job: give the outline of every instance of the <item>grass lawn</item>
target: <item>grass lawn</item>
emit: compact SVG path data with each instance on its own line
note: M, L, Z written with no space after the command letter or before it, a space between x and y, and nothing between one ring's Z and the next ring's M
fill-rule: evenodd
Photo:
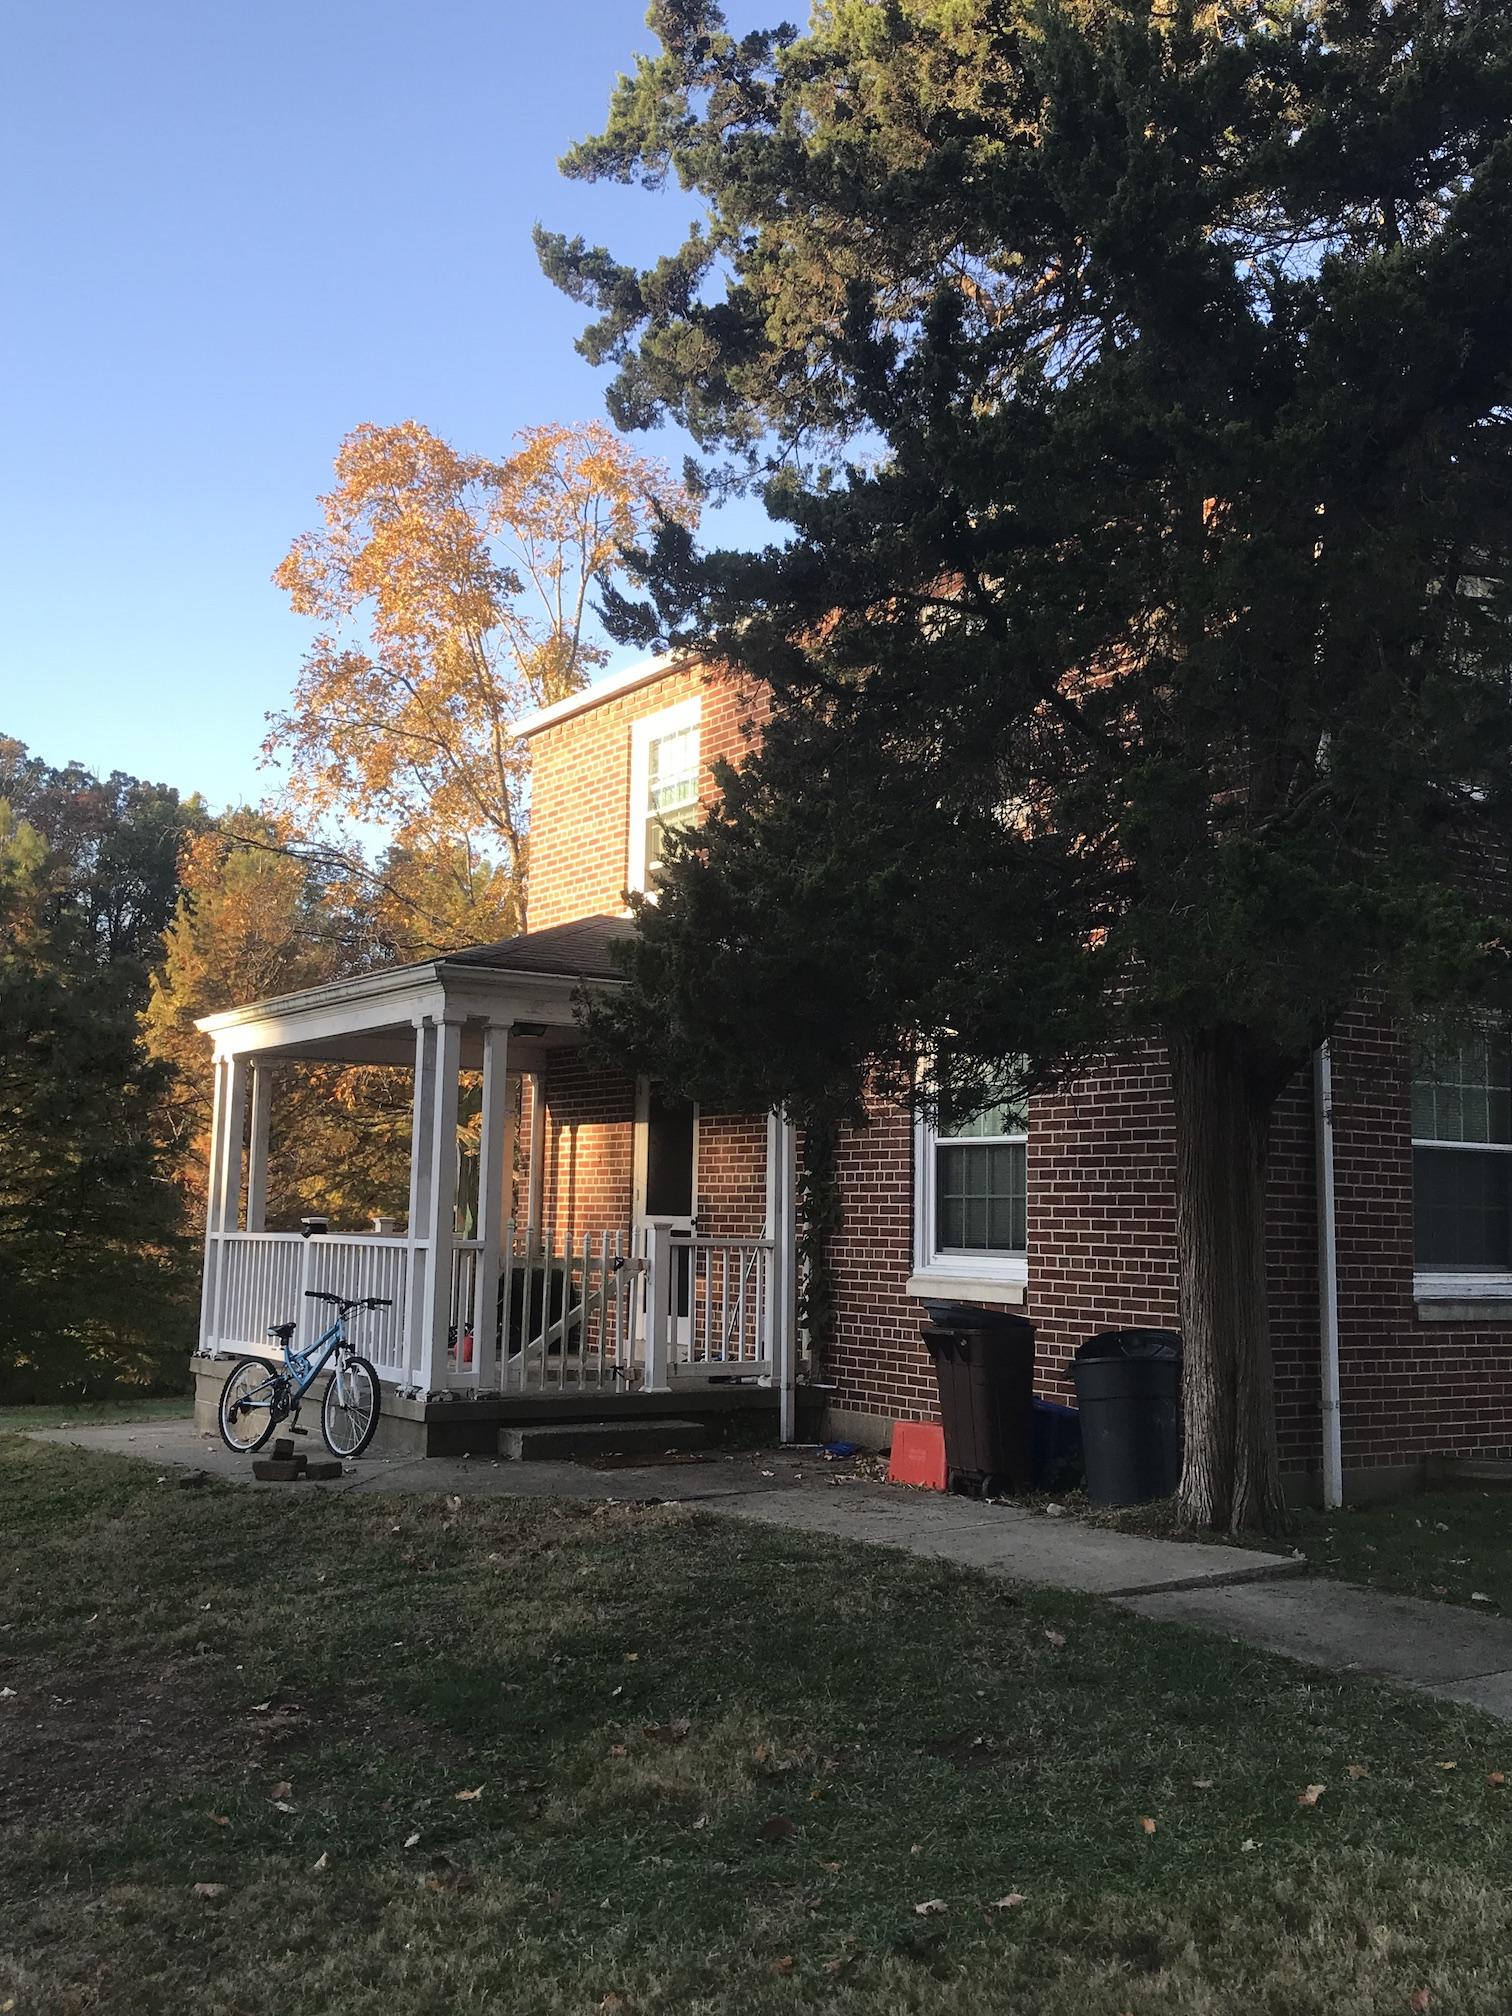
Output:
M192 1394L61 1402L51 1404L0 1407L0 1431L74 1427L88 1425L189 1418L193 1410Z
M1303 1552L1313 1572L1427 1600L1463 1605L1484 1614L1512 1616L1512 1492L1442 1488L1334 1511L1298 1510L1286 1535L1241 1544ZM1117 1509L1092 1508L1078 1492L1064 1501L1074 1517L1125 1532L1181 1539L1222 1540L1222 1536L1177 1527L1173 1500Z
M184 1489L131 1462L0 1436L0 2008L16 2014L527 2016L766 2016L822 2010L845 2016L1116 2016L1506 2011L1512 1899L1505 1882L1512 1832L1512 1728L1353 1681L1333 1681L1221 1640L1154 1627L1078 1598L1006 1589L967 1572L668 1508Z
M1424 1492L1388 1502L1329 1513L1301 1513L1292 1542L1303 1549L1315 1571L1417 1597L1466 1605L1488 1614L1512 1615L1512 1492L1456 1489Z

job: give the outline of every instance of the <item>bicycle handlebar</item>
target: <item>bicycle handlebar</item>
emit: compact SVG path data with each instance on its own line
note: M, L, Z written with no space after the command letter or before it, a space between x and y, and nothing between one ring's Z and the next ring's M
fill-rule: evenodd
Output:
M305 1290L306 1299L320 1300L336 1305L343 1313L356 1309L375 1309L392 1306L391 1298L368 1297L364 1298L344 1298L330 1291Z

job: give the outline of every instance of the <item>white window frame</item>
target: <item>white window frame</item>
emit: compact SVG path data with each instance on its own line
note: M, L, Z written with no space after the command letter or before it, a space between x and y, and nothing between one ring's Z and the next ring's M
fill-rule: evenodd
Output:
M649 764L651 745L665 736L701 728L701 696L697 695L632 723L631 743L627 890L631 893L654 896L654 888L647 887L646 829L649 812ZM702 775L702 748L699 752L699 774Z
M1423 1307L1419 1313L1447 1320L1469 1321L1494 1315L1501 1321L1512 1317L1512 1270L1463 1270L1425 1269L1414 1265L1414 1300ZM1414 1130L1410 1135L1415 1194L1417 1151L1438 1150L1512 1155L1512 1144L1419 1137ZM1484 1306L1489 1304L1507 1305L1493 1311Z
M1026 1300L1029 1271L1027 1254L942 1251L935 1246L938 1131L921 1112L914 1121L914 1268L904 1288L910 1295L1020 1303ZM999 1137L970 1137L986 1146L1024 1142L1027 1151L1028 1131Z

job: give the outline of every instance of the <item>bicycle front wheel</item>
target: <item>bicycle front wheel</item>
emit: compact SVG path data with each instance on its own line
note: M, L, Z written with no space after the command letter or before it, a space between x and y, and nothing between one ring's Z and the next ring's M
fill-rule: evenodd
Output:
M352 1460L365 1450L377 1429L380 1411L379 1382L373 1367L362 1357L350 1354L332 1370L322 1402L321 1421L323 1439L331 1455Z
M264 1360L244 1357L233 1368L222 1387L218 1411L219 1430L223 1441L233 1453L250 1454L261 1448L271 1436L279 1418L277 1376Z

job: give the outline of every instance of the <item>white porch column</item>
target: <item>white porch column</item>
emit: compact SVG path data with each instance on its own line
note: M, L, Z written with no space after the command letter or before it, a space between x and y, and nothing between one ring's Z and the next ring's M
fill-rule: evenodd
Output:
M214 1063L211 1136L206 1205L206 1254L202 1289L201 1346L212 1349L219 1345L226 1267L223 1235L236 1228L241 1200L241 1163L245 1122L246 1064L240 1057L218 1057Z
M644 1386L647 1391L668 1390L672 1311L675 1301L675 1278L676 1260L670 1228L664 1220L652 1220L645 1232L647 1281L646 1329L644 1343Z
M530 1074L531 1100L531 1119L525 1223L533 1234L538 1234L542 1225L545 1174L546 1120L543 1074L538 1071Z
M450 1318L455 1229L457 1162L458 1083L461 1049L461 1023L443 1018L434 1025L432 1057L433 1088L428 1145L424 1232L428 1248L423 1297L418 1298L421 1324L418 1381L425 1393L436 1390L444 1378L448 1324Z
M768 1117L766 1235L772 1242L770 1292L768 1305L769 1351L779 1398L780 1441L790 1444L796 1436L796 1372L798 1333L798 1275L796 1230L797 1184L796 1128L775 1111Z
M404 1322L405 1385L422 1384L423 1336L428 1306L427 1287L430 1257L427 1242L430 1217L429 1188L431 1171L430 1148L434 1114L436 1027L428 1017L415 1022L415 1054L407 1243L407 1271Z
M474 1367L480 1391L496 1381L499 1366L498 1293L502 1235L511 1193L513 1152L512 1109L508 1076L508 1027L489 1023L483 1030L478 1226L481 1247L475 1277L475 1299L473 1313Z
M269 1064L253 1062L251 1069L251 1093L247 1159L246 1196L246 1229L250 1232L263 1232L266 1227L267 1173L272 1093L272 1069Z
M220 1222L220 1177L224 1161L222 1137L226 1124L226 1098L225 1077L228 1061L217 1056L212 1064L212 1111L206 1186L205 1245L202 1278L202 1302L200 1322L200 1351L211 1352L218 1342L215 1330L216 1302L216 1281L220 1252L218 1235Z

